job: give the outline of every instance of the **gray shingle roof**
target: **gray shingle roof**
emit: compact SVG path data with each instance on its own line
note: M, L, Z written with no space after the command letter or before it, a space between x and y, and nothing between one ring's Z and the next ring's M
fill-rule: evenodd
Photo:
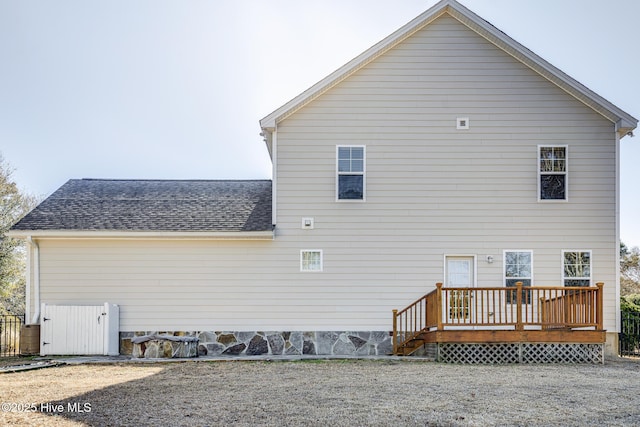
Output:
M133 231L236 232L255 231L272 231L271 180L223 181L144 180L104 180L82 179L69 181L13 226L11 230Z

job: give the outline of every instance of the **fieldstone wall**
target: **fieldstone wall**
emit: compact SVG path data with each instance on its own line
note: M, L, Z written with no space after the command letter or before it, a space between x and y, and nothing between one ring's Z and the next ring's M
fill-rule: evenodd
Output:
M174 332L139 331L135 332L120 332L120 354L130 355L134 352L131 337L155 334L165 334L177 336L190 336L197 337L199 341L197 352L199 356L225 356L290 355L315 355L360 356L387 355L392 354L392 343L389 331L346 332L333 331L293 332L268 332L208 331L186 332L182 331Z

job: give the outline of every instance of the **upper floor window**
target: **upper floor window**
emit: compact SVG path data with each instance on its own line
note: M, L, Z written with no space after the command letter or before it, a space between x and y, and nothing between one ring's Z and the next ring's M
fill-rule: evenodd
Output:
M365 200L365 146L337 146L337 200Z
M538 146L538 159L539 165L538 169L539 179L539 200L567 200L567 146Z
M563 251L563 276L564 286L590 286L591 282L591 251Z

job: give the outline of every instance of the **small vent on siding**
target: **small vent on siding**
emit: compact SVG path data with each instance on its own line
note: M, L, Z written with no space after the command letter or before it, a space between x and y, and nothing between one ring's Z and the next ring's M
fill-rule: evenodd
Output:
M302 218L302 229L314 229L314 218Z
M469 129L469 118L467 117L460 117L456 119L456 129L460 130L464 130Z

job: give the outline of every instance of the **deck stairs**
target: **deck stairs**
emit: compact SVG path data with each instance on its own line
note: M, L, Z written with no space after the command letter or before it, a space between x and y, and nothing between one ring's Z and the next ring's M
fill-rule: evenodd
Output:
M420 334L415 337L399 345L397 355L405 356L409 356L413 354L418 350L422 348L426 343L421 334Z

